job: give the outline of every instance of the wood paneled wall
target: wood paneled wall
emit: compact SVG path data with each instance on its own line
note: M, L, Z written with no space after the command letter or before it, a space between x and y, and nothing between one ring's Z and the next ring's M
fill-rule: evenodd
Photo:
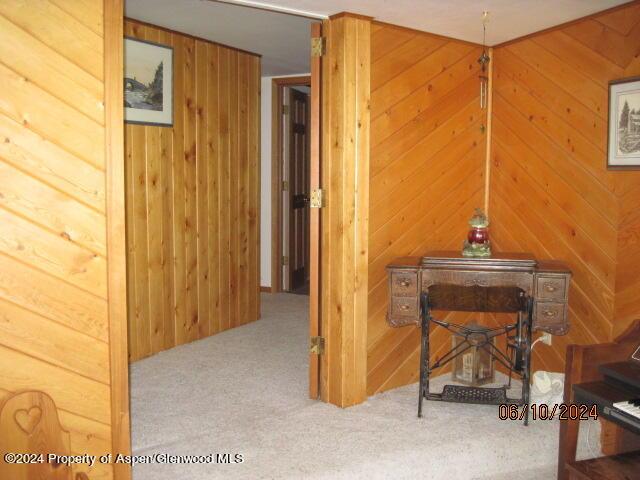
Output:
M129 287L129 353L131 361L256 320L259 316L259 115L260 57L180 34L128 20L125 24L125 35L171 46L174 50L174 124L172 128L126 124L128 283Z
M566 344L571 343L594 343L610 340L640 315L640 275L640 217L637 212L640 201L640 172L606 171L608 81L640 74L640 2L629 6L514 42L494 49L494 89L490 209L493 242L502 250L531 251L539 258L559 258L568 262L574 274L570 289L570 332L566 336L554 338L552 347L540 345L534 358L534 368L559 371L563 369Z
M0 122L0 404L10 393L25 390L43 391L52 397L58 409L63 428L69 431L72 453L104 454L111 451L111 431L109 333L107 285L107 221L105 211L105 94L103 1L99 0L72 2L57 0L35 0L30 2L0 1ZM88 473L91 479L112 478L112 466L98 464ZM87 466L76 465L75 471L89 471Z
M388 297L385 267L394 257L421 254L430 249L460 249L468 227L467 222L475 207L483 204L485 136L481 128L486 122L486 111L479 108L478 59L481 52L479 46L374 22L371 33L371 156L370 179L368 319L367 348L367 391L369 395L416 381L418 377L419 329L410 327L396 329L388 327L385 320ZM433 356L441 355L451 341L441 332L434 332Z
M322 209L321 268L321 332L326 341L326 354L321 357L321 395L323 400L344 407L363 402L366 398L366 370L368 215L370 108L370 19L345 13L323 23L323 34L327 43L327 54L322 56L323 66L322 156L321 174L326 202Z
M629 189L621 198L621 204L620 219L618 231L616 280L614 318L612 336L614 338L621 334L628 325L634 320L640 318L640 188L640 179L634 189Z

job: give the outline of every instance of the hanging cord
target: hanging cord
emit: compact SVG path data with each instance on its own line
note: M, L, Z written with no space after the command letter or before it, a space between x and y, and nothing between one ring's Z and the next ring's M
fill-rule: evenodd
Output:
M487 65L490 60L487 52L486 37L486 31L489 15L489 11L483 11L482 24L483 22L483 43L482 41L483 51L480 59L481 67L484 74L486 70Z
M486 53L486 26L488 22L488 18L489 12L484 10L483 15L483 51L485 55ZM484 69L484 64L483 66L483 71Z

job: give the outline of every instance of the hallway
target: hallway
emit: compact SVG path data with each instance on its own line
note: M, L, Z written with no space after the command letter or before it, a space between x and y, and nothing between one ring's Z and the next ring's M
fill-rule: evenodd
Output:
M416 419L416 386L412 385L375 396L362 405L343 410L307 398L307 296L286 294L262 294L262 320L196 342L169 350L133 364L131 373L133 448L135 456L162 453L174 455L243 454L242 464L140 465L134 468L134 480L204 479L351 479L356 478L493 479L538 480L555 477L558 422L536 421L526 428L519 422L499 421L496 407L440 403L428 403L423 421ZM591 427L592 446L598 429Z

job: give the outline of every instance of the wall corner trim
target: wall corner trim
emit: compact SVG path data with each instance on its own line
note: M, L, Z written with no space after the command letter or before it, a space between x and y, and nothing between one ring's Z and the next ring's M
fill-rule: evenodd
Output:
M322 100L322 186L327 198L326 206L322 208L321 259L321 331L327 346L321 361L321 398L343 408L366 401L367 363L368 242L369 217L370 83L371 56L370 41L370 19L345 15L326 21L323 25L323 35L327 40L326 53L323 57Z
M111 393L111 427L112 449L114 454L131 454L128 367L127 315L125 215L124 125L123 87L122 76L124 56L123 51L123 0L104 0L104 80L106 193L108 310ZM131 468L126 464L113 464L114 478L118 480L127 480L131 478Z

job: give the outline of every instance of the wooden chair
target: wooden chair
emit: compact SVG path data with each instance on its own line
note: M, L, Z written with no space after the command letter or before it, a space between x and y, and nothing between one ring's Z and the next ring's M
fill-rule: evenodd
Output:
M53 464L46 461L46 455L50 453L65 455L70 454L70 444L69 433L64 430L59 421L57 409L54 402L49 395L40 391L29 391L16 393L8 397L0 406L0 479L23 480L73 480L72 468L62 464ZM18 453L43 454L45 459L44 463L22 464L9 464L4 461L4 455L9 452ZM76 473L75 480L88 480L86 473Z

